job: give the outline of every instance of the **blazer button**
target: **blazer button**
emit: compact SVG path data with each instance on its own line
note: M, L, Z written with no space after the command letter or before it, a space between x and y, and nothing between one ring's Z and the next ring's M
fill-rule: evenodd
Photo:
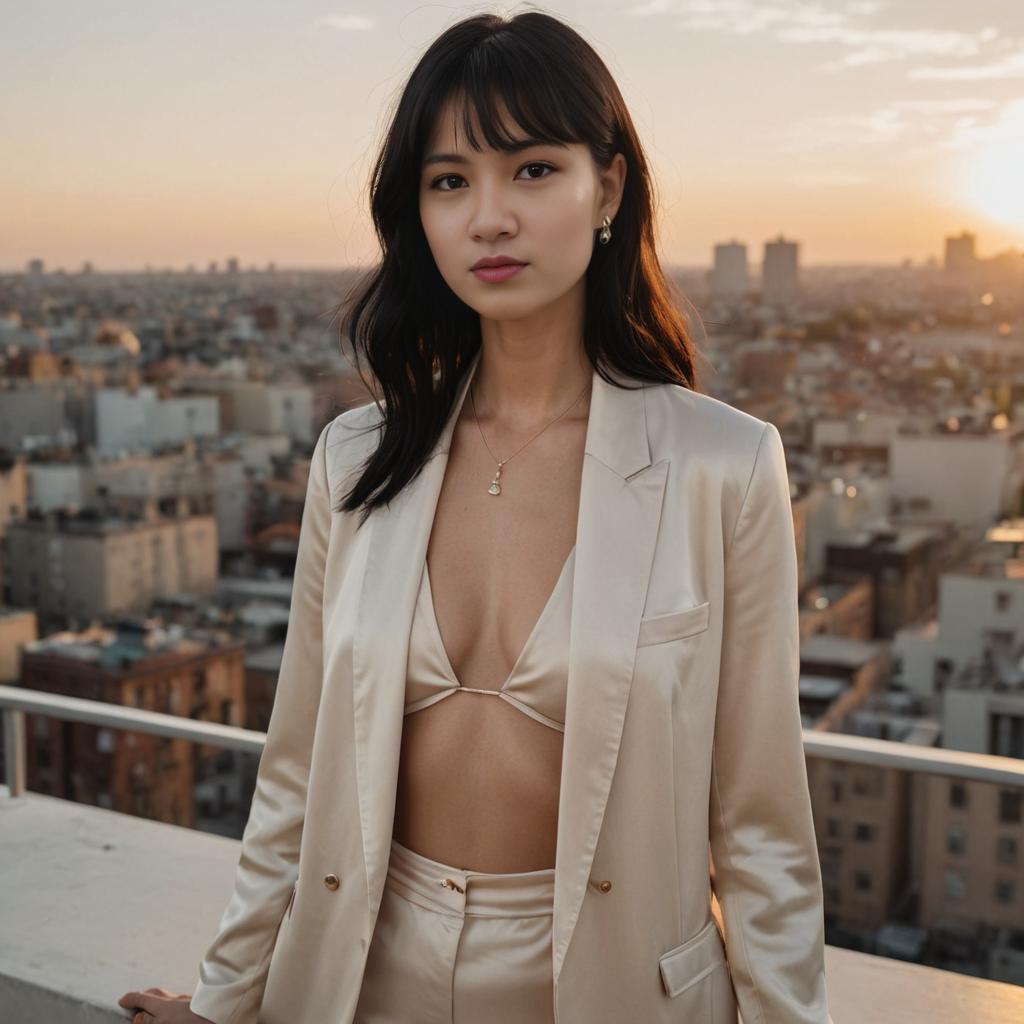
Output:
M324 883L327 888L331 890L337 890L340 884L340 878L335 874L331 873L324 876Z
M598 883L599 890L603 893L606 893L610 891L612 887L612 882L609 880L603 880Z

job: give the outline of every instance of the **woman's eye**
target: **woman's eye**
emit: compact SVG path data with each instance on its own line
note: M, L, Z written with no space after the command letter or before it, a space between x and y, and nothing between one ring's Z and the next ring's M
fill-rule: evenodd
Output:
M447 182L464 180L461 175L452 173L444 175L438 178L431 184L430 188L440 191L454 191L458 188L443 187L443 183ZM540 162L533 162L523 166L520 170L520 173L532 169L540 169L554 172L555 168L551 165ZM546 174L529 175L527 180L541 180L549 175Z
M458 179L462 176L455 174L448 174L437 179L432 183L431 187L440 191L451 191L454 189L441 188L441 183L453 179Z
M534 168L546 169L551 171L555 170L552 166L545 163L538 163L537 162L524 165L523 170ZM546 177L548 175L541 175L537 177L530 177L530 180L541 180L542 177Z

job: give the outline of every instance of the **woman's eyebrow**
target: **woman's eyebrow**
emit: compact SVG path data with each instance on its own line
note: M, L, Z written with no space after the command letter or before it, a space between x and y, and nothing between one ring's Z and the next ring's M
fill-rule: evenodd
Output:
M567 144L534 138L522 138L514 140L508 147L501 147L504 152L517 153L523 150L538 146L554 146L565 149ZM423 168L439 163L452 163L462 165L470 163L469 158L461 154L449 153L434 153L425 157L423 161Z

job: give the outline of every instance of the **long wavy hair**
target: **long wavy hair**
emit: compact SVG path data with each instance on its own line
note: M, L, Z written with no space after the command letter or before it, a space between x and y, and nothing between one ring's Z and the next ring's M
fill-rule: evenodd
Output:
M480 316L451 291L433 260L419 215L419 182L424 151L438 117L450 99L457 104L468 143L479 152L483 147L472 126L475 113L488 147L508 153L514 140L506 132L499 113L502 102L520 129L545 143L586 143L597 166L606 170L618 151L626 158L626 178L611 245L596 244L586 272L584 347L592 366L611 384L606 366L646 383L672 383L697 390L693 342L679 302L684 298L664 273L655 251L653 184L639 138L618 87L598 54L575 30L549 14L530 11L510 18L487 13L460 20L436 39L420 59L404 87L373 168L370 187L371 215L383 257L342 302L341 336L350 340L357 370L379 410L379 442L337 510L363 510L359 526L375 507L389 503L420 471L450 415L460 381L481 344ZM370 367L372 382L363 373L362 360Z

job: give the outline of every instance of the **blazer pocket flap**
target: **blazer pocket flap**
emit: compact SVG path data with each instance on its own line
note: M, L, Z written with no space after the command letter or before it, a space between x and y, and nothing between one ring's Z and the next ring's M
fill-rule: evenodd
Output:
M671 997L675 997L700 980L726 961L723 945L713 917L704 928L693 937L677 947L661 955L659 963L662 980L666 993Z
M701 604L683 610L650 616L641 620L637 644L639 646L662 643L699 633L708 627L710 620L710 602L706 601Z

